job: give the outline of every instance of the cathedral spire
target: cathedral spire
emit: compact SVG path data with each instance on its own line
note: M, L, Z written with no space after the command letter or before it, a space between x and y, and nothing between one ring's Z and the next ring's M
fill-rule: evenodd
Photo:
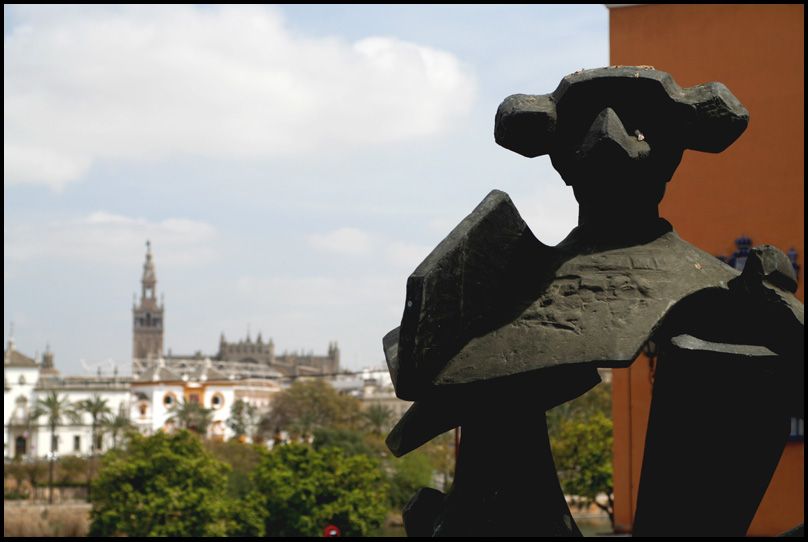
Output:
M162 356L163 340L163 324L164 302L158 306L156 295L156 286L157 282L150 241L146 241L147 251L141 281L142 290L139 306L133 307L133 357L137 359L158 358Z
M152 260L152 256L150 243L147 239L146 243L147 249L146 260L143 267L143 273L141 281L142 285L141 306L148 305L154 305L156 308L156 282L157 282L154 264Z

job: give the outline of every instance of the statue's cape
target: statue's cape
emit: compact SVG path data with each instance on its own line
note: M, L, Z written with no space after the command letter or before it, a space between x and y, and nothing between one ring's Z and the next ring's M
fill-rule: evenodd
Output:
M781 262L773 272L766 269L741 273L681 239L668 222L662 219L620 233L621 244L610 240L609 233L579 226L557 247L546 246L535 238L506 194L495 190L441 242L408 279L406 304L401 326L384 336L385 355L398 397L415 402L389 435L387 444L396 455L402 455L463 422L464 405L485 397L502 382L509 389L527 386L527 393L544 398L543 407L547 409L577 397L598 383L597 367L626 367L636 359L648 341L669 334L696 333L702 340L722 342L747 339L802 363L804 348L804 306L780 286L794 279L783 278L777 270L793 271ZM766 247L782 259L788 258L772 247Z
M385 354L398 397L417 401L443 387L480 382L562 365L588 363L603 367L626 367L636 358L671 308L680 300L705 289L727 290L729 282L739 276L739 272L681 239L663 218L619 246L598 232L577 228L557 247L548 247L535 238L505 192L494 191L440 243L408 279L406 304L401 325L384 338Z

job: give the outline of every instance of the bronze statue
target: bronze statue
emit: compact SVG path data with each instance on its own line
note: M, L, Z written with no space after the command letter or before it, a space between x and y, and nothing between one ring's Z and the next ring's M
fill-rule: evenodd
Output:
M409 535L506 536L580 535L561 492L549 447L544 412L587 391L599 382L597 367L627 367L650 340L660 349L634 534L677 534L675 524L687 525L689 534L745 535L785 445L790 411L803 415L803 305L793 297L797 282L787 256L772 247L755 248L742 274L683 240L658 213L658 205L685 149L716 153L730 146L746 129L749 113L721 82L682 89L669 74L646 67L625 66L581 71L566 77L551 95L512 95L499 106L495 122L496 143L530 158L546 154L579 201L579 225L557 247L546 246L534 237L506 194L495 190L441 242L408 279L406 303L401 325L383 339L385 354L398 397L415 402L386 440L394 454L401 456L455 426L463 427L454 485L448 494L422 489L405 508L405 524ZM699 499L718 494L732 513L724 516ZM728 425L740 448L728 457L724 445ZM683 513L689 523L676 522Z

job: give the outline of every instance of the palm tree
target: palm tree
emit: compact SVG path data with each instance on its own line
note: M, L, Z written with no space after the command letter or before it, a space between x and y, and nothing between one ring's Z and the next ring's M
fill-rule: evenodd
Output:
M78 402L75 409L80 413L86 412L90 414L92 419L91 444L91 456L95 456L97 449L97 428L99 423L105 415L111 414L111 410L107 405L108 401L95 394L90 398Z
M108 400L103 399L95 393L91 398L80 401L76 404L76 409L78 413L86 413L90 414L92 420L90 458L88 462L87 485L87 501L91 502L91 482L93 475L94 458L99 448L97 430L100 421L101 423L106 415L111 414L111 409L107 406Z
M74 423L80 423L80 416L73 405L69 403L67 396L60 399L56 391L51 391L43 398L38 398L31 416L34 421L41 416L46 415L51 432L51 451L49 465L49 503L52 504L53 500L53 472L56 447L55 431L57 426L63 423L65 418Z
M113 417L106 418L103 423L103 427L111 434L113 441L112 445L113 449L117 447L117 440L118 436L123 434L134 427L134 425L128 416L120 414Z
M183 429L188 429L202 435L206 435L208 426L212 423L213 409L205 408L193 401L188 401L184 398L168 410L172 414L166 421L175 421Z
M377 435L381 435L383 431L387 428L394 413L392 409L381 404L374 404L369 406L367 410L363 413L366 425L370 428L373 434Z

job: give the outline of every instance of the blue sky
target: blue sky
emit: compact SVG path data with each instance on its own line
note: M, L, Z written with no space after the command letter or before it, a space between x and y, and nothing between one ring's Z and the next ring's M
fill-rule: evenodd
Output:
M418 264L493 188L507 191L538 238L554 245L576 224L577 203L544 156L531 160L498 147L493 141L493 119L498 104L511 93L551 93L562 77L577 70L608 65L608 9L602 4L584 5L508 5L50 6L4 6L4 327L7 336L12 322L17 348L31 356L49 346L64 374L82 374L82 363L131 357L131 307L140 282L147 240L151 241L158 283L166 308L164 345L175 354L215 353L221 332L231 341L258 334L274 340L277 351L325 353L330 342L338 341L345 369L383 365L382 336L400 323L407 277Z

